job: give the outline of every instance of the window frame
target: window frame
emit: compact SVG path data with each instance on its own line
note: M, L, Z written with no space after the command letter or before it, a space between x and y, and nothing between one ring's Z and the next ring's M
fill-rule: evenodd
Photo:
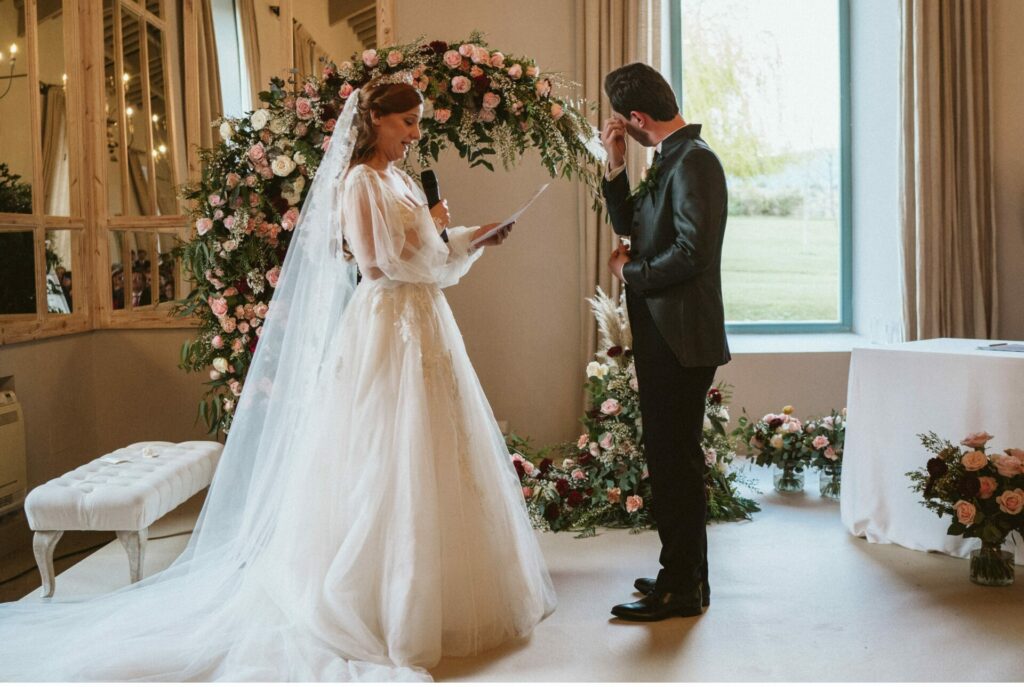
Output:
M852 183L850 75L850 0L835 0L838 9L839 69L840 142L839 227L840 231L839 252L839 318L834 321L770 321L744 322L726 321L726 331L731 334L805 334L851 332L853 313L853 290ZM677 96L679 107L682 112L684 96L683 88L682 7L684 0L666 0L669 25L667 63L671 84Z

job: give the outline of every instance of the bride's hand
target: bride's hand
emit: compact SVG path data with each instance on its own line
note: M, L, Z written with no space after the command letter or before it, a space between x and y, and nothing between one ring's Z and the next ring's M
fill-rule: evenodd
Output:
M494 235L477 245L488 246L494 246L501 245L510 234L514 223L505 226ZM481 227L474 233L473 238L474 242L479 237L484 235L496 227L500 226L499 223L492 223Z
M447 200L443 199L432 207L430 209L430 213L439 231L448 228L450 221L450 215L448 209Z

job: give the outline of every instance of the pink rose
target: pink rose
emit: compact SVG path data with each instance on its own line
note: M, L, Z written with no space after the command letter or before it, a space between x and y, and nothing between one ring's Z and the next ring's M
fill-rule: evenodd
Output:
M211 342L211 346L215 349L221 349L224 345L224 341L221 335L217 334L212 338Z
M812 440L812 445L815 449L820 450L830 445L830 443L827 437L818 435Z
M249 332L250 328L250 323L243 321L237 324L237 329L240 333L245 334Z
M1005 453L1011 456L1024 460L1024 450L1019 449L1015 448L1009 448L1005 449Z
M458 50L459 54L464 57L471 57L475 46L471 44L462 44Z
M303 89L307 97L311 98L315 98L317 95L317 90L312 82L306 82L303 87Z
M992 462L999 474L1004 477L1011 478L1024 472L1024 465L1020 458L1010 455L998 454L992 457Z
M221 377L221 373L214 369L209 370L209 376L211 380L215 381L220 379Z
M345 82L339 91L339 97L342 99L346 99L350 97L354 89L352 84Z
M225 298L215 298L211 296L208 300L208 303L215 316L222 317L228 312L228 305Z
M213 221L209 218L204 218L197 219L196 225L196 229L199 236L205 235L213 226Z
M367 49L362 54L362 60L365 66L372 68L378 65L379 61L379 57L375 49Z
M601 406L601 412L606 415L616 416L621 413L622 410L621 405L617 399L609 398L604 401Z
M208 201L211 206L218 207L224 204L224 199L218 194L210 194L208 197Z
M443 60L445 65L452 69L456 69L461 65L462 57L459 52L453 50L449 50L444 53Z
M586 448L589 442L589 438L587 434L580 434L577 444L577 448L582 450L582 449Z
M606 450L610 450L614 445L614 436L610 433L606 433L601 436L599 443L600 447Z
M976 507L971 503L963 500L959 500L954 504L957 520L964 525L969 525L973 524L976 513Z
M225 297L229 297L234 296L238 294L238 289L233 286L227 288L223 294Z
M1018 488L1011 491L1009 490L1004 491L1000 496L996 497L996 501L999 505L1001 510L1006 513L1012 515L1018 515L1024 508L1024 489Z
M248 152L248 156L250 160L257 163L262 161L266 158L264 146L260 143L257 143L250 148Z
M237 327L237 323L235 319L231 317L224 317L220 319L221 328L224 332L229 334L234 332Z
M586 479L586 475L583 471L579 469L575 469L571 474L572 478L579 481L582 481Z
M241 353L244 348L244 344L242 339L235 339L232 343L231 347L233 352L237 353Z
M500 52L496 51L490 55L490 66L497 68L503 68L504 66L505 56Z
M607 499L609 503L618 504L621 500L621 489L617 487L607 489L606 493Z
M245 184L251 187L256 185L257 181L257 177L252 174L248 174L245 179Z
M434 111L433 117L437 122L442 124L446 122L450 119L451 115L451 110L443 108L439 108Z
M988 499L993 495L997 487L997 482L995 478L985 476L987 477L979 477L980 489L978 497L982 499Z
M501 97L497 94L493 92L486 92L483 97L483 107L489 109L494 109L501 103Z
M633 513L639 510L643 507L643 498L637 495L632 495L627 497L626 502L626 509L628 513Z
M266 274L266 278L271 287L276 288L280 275L280 266L275 266L269 270Z
M564 113L562 105L558 103L553 103L550 110L552 118L556 120L560 119Z
M349 61L343 61L339 67L342 72L350 71L353 67L353 63Z
M705 459L705 463L708 467L712 466L716 463L717 459L717 451L713 448L709 448L704 451Z
M527 485L522 488L522 492L525 499L530 499L533 495L533 489Z
M485 108L479 111L478 115L478 119L483 122L488 123L492 122L496 119L496 114L494 110Z
M452 87L452 91L456 93L466 93L471 89L472 83L469 79L463 76L456 76L451 81Z
M639 392L638 380L636 376L630 378L629 384L630 388L635 392Z
M527 476L532 476L536 470L535 466L529 461L523 459L522 464L524 470L524 474L529 475Z
M961 461L967 471L977 471L984 467L988 464L988 459L984 453L980 451L972 451L963 455Z
M520 463L524 461L525 460L522 455L521 455L517 453L510 454L510 458L513 463Z
M837 452L830 445L824 452L825 459L826 458L829 460L835 461L838 456Z
M299 97L296 102L296 113L299 118L305 120L312 118L313 114L313 109L311 101L307 98Z
M418 90L422 91L426 91L429 85L430 81L429 77L425 76L421 76L415 80L415 85Z
M519 64L514 64L506 71L509 77L514 80L518 80L522 77L523 73L523 67Z
M255 316L261 319L265 319L269 311L269 305L265 303L261 302L256 304L253 308L253 312Z
M479 77L484 75L484 71L478 66L473 66L470 70L470 78L475 79Z
M991 440L994 437L986 432L970 433L966 438L962 440L961 445L976 449L983 449L987 442Z
M281 227L286 231L291 231L296 225L299 215L299 211L297 207L290 207L285 213L282 218Z
M236 379L229 381L229 386L232 392L236 397L241 395L242 390L242 386L240 382Z
M236 222L236 217L233 215L228 215L223 221L224 226L229 230L233 228Z
M480 47L474 47L471 57L472 61L476 64L489 64L490 60L490 53L486 48Z
M224 214L223 210L218 208L214 213L213 215L213 219L216 220L222 220L224 216Z
M596 442L590 442L588 449L592 456L597 457L600 455L600 445Z
M539 68L535 65L527 67L526 72L527 76L532 78L536 78L539 74Z
M403 54L399 51L393 50L388 53L387 58L387 62L389 66L393 67L397 66L403 62L404 58Z

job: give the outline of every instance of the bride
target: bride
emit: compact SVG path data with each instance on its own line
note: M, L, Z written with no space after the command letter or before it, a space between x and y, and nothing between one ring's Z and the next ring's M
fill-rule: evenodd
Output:
M441 289L457 282L483 251L471 243L494 227L447 229L447 244L437 232L449 220L444 204L430 212L421 189L395 165L418 138L423 106L419 91L406 83L380 83L351 95L305 202L221 461L186 551L167 569L124 589L98 597L23 601L0 605L0 679L22 681L135 680L158 681L317 681L430 679L426 671L444 656L472 655L527 633L554 609L555 597L505 445ZM498 246L509 233L505 228L483 243Z

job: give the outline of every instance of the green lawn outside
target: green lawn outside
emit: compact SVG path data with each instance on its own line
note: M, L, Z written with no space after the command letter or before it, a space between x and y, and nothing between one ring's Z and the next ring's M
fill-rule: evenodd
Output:
M837 220L805 220L782 217L737 216L728 218L723 248L722 278L726 320L732 322L838 320L839 276L839 230Z

